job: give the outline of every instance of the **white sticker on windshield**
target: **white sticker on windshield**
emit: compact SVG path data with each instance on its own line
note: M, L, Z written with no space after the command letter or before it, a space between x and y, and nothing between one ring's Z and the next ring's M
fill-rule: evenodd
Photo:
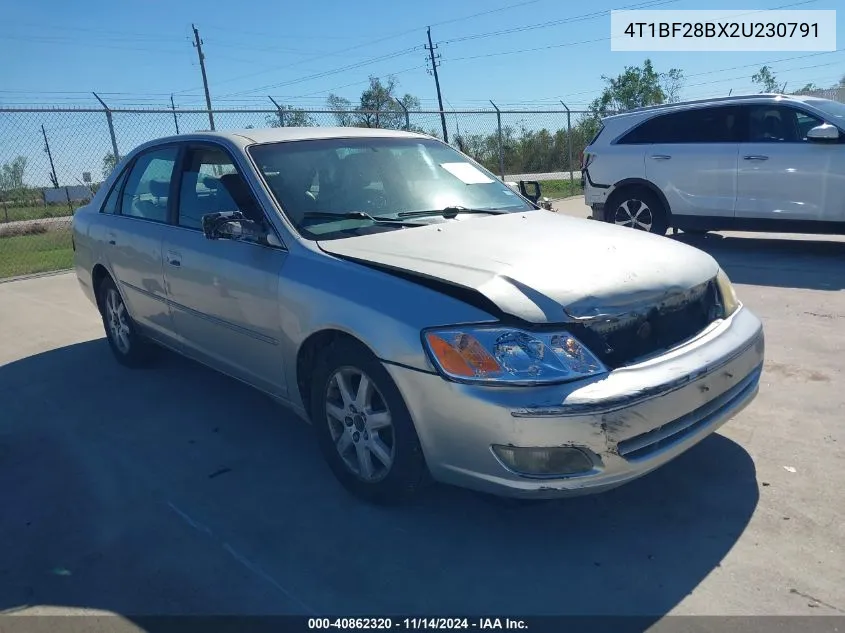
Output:
M454 163L442 163L441 166L456 177L466 184L485 184L495 182L470 163L462 162L456 162Z

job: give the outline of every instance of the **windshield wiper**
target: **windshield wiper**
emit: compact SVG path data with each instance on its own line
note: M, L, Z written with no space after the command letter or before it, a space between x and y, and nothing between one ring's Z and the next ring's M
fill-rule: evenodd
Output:
M341 213L337 213L320 211L310 211L304 213L302 217L309 218L316 218L335 219L339 220L346 219L360 219L369 220L376 223L407 224L400 219L378 216L373 216L363 211L354 211Z
M431 216L439 215L445 218L453 218L460 214L501 214L508 213L508 211L500 209L469 208L455 205L457 206L448 206L439 210L433 210L402 212L398 214L397 218L405 218Z

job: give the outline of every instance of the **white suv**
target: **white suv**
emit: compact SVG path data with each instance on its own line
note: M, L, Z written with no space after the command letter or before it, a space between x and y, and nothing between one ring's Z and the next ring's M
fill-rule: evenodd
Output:
M584 152L583 166L586 203L593 208L593 218L659 234L672 227L691 232L730 230L818 233L845 233L845 104L820 98L778 95L748 95L642 108L603 119L601 128Z

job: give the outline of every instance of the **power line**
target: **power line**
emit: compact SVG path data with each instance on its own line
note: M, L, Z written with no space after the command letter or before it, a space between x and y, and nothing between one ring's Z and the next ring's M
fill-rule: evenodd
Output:
M145 48L102 44L76 38L56 38L32 36L0 35L0 39L4 39L28 42L38 44L61 44L64 46L82 46L86 48L99 48L116 50L139 51L144 52L148 54L152 53L171 54L175 55L184 53L182 51L174 49L150 48Z
M311 97L314 95L329 93L343 88L364 84L369 82L369 79L349 83L324 90L305 94L294 98L302 98ZM424 68L427 65L418 65L407 68L397 71L385 73L386 76L393 76Z
M410 48L404 49L351 64L338 68L309 75L295 79L277 83L269 84L246 90L226 94L227 97L245 95L304 82L340 73L347 71L409 54L420 49L416 46Z
M342 53L353 50L383 41L397 37L411 31L406 31L397 35L388 37L340 50L329 53L325 53L315 57L272 68L214 82L217 85L238 81L267 73L285 69L322 59L335 53ZM232 93L228 96L261 91L271 88L277 87L281 84L267 84L269 85L259 87L252 90ZM182 91L177 91L176 94L183 92L189 92L197 88L193 88ZM395 55L389 55L384 57L386 59ZM342 72L346 67L337 71ZM405 49L409 51L414 49Z
M441 21L433 23L431 26L439 26L449 24L499 12L521 7L531 4L534 4L541 0L526 0L514 4L508 5L494 9L487 10L466 16Z
M611 10L601 10L577 16L539 23L482 33L478 33L446 40L442 41L443 44L455 43L515 33L523 32L529 30L534 30L556 26L574 22L584 21L603 17L609 14ZM632 5L625 6L614 10L646 9L677 2L681 0L647 0L647 1Z
M570 42L523 49L496 52L462 57L450 58L449 61L462 61L502 56L555 49L600 42L609 41L614 37L604 37L594 39L575 42ZM767 9L761 9L747 12L744 15L759 13L764 11L782 9L790 7L799 6L816 2L819 0L804 0L800 2L791 3Z
M52 25L41 22L37 23L25 22L18 22L14 24L6 24L11 29L18 30L20 27L37 29L39 33L48 30L69 31L73 33L82 32L87 32L105 34L108 36L119 36L119 38L109 38L124 40L132 37L145 40L171 40L173 36L155 35L148 33L144 33L116 30L110 27L106 28L92 28L89 26L84 27L71 24Z
M271 69L264 70L216 81L214 85L219 85L249 78L277 70L282 70L290 68L306 63L345 53L394 39L408 34L417 32L421 30L419 27L400 31L355 45L338 50L327 52L314 57L294 62ZM484 15L516 8L541 1L542 0L522 0L524 1L493 9L487 10L469 15L438 22L430 26L435 26L463 21ZM280 84L271 84L254 89L256 92L278 87ZM189 92L197 88L190 88L176 93Z
M345 57L350 57L343 53L321 53L311 50L305 50L294 48L278 46L258 45L237 43L215 38L209 42L216 47L228 48L236 50L270 52L280 52L291 55L297 55L310 56L319 55Z
M845 51L845 47L834 51L820 52L752 63L748 64L706 71L685 75L685 79L692 77L704 76L746 68L756 68L762 65L774 64L808 58L837 53ZM603 88L595 88L597 89L587 90L534 100L526 101L529 103L541 103L549 101L555 101L569 97L595 93L600 92ZM788 68L777 72L791 72Z

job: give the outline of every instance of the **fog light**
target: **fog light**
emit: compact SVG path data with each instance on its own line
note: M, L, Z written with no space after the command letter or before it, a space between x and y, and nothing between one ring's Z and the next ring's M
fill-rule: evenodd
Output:
M493 445L492 449L495 455L510 469L518 473L531 476L563 476L587 472L593 469L593 463L589 456L581 449L573 447L548 447L542 448L520 447Z

